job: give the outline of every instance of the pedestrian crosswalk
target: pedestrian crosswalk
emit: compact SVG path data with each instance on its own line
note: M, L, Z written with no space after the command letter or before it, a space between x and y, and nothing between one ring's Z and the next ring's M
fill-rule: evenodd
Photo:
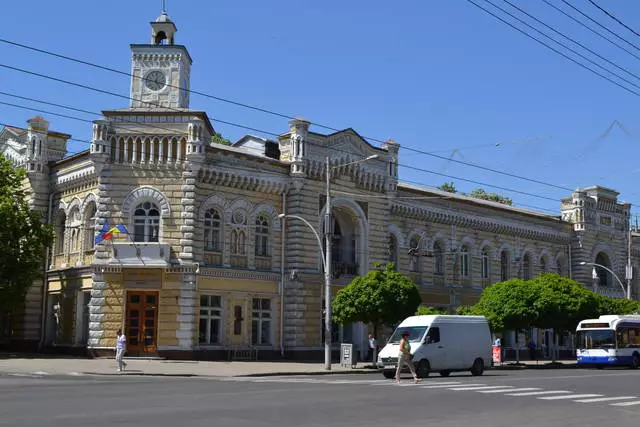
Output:
M601 404L616 407L640 407L640 396L608 396L596 393L575 392L570 390L563 390L545 389L538 387L519 387L512 385L504 384L474 383L459 381L450 381L426 380L417 384L410 380L406 380L398 384L391 380L379 379L375 380L371 379L363 380L357 379L305 377L290 378L284 377L265 377L259 378L234 377L219 379L223 381L233 381L263 383L284 383L338 385L352 385L386 387L411 387L416 389L425 390L460 392L470 392L494 396L504 396L505 398L520 397L552 402L564 402L568 401L583 404Z

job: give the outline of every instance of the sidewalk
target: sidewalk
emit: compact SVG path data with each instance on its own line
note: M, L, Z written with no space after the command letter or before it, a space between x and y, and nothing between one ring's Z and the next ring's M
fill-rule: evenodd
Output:
M334 364L331 371L325 370L322 362L303 363L299 362L271 362L255 361L245 362L153 360L131 359L124 357L127 364L125 375L167 376L192 377L225 377L248 376L303 375L350 374L365 374L377 371L366 367L371 364L359 364L354 369L342 367L338 364ZM122 375L116 372L117 366L114 359L53 358L39 358L18 358L0 359L0 373L8 374L41 375Z
M128 365L124 375L131 375L194 377L227 377L250 376L301 375L356 374L376 373L367 362L359 364L353 369L334 364L331 371L325 371L323 362L284 362L250 361L246 362L153 360L124 358ZM54 358L39 357L29 358L14 357L0 360L0 374L47 375L123 375L116 372L117 365L114 359ZM497 370L546 369L569 369L578 367L574 359L553 362L547 361L522 361L518 365L514 360L493 367Z

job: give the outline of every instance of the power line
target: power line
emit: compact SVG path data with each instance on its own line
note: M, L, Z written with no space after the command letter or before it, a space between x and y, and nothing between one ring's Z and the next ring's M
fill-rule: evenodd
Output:
M441 173L427 169L398 163L398 166L408 169L445 177L451 179L472 183L483 186L511 192L541 199L557 202L557 199L517 190L469 179ZM11 106L17 108L26 109L36 111L46 114L50 114L57 115L84 122L92 123L91 120L76 117L30 107L27 107L15 104L0 102L0 104ZM309 141L307 141L310 145L314 145L325 149L329 149L325 145L313 143ZM351 152L344 150L338 149L334 147L332 150L346 153L351 155ZM136 154L141 154L137 150ZM378 162L383 160L377 159Z
M640 48L619 35L585 13L570 3L566 0L560 0L565 4L586 18L605 30L620 40L624 42L629 45L635 49L640 51Z
M12 45L70 61L116 73L130 77L145 80L145 78L112 68L60 54L4 39L0 38L0 42ZM202 92L176 86L168 85L169 87L176 88L187 91L194 94L252 109L284 118L293 119L293 116L288 115L237 102ZM533 179L488 168L478 165L453 159L450 159L451 162L457 163L482 169L514 178L558 188L557 186ZM9 66L4 64L0 64L3 67L44 78L49 78L55 81L80 87L85 89L92 90L89 86L52 77L31 71ZM279 134L261 131L257 129L219 119L215 119L217 122L240 128L266 133L277 137ZM444 158L433 153L403 145L401 148L406 150L442 159ZM96 91L121 98L143 102L143 101L119 94L98 89ZM339 129L317 123L311 122L310 123L320 127L334 131L341 131ZM387 142L385 140L364 136L362 138L381 143ZM560 189L567 190L565 187Z
M637 36L640 36L640 34L630 27L628 26L623 22L611 13L609 12L592 0L588 0L591 4L604 13L612 19Z
M637 59L640 60L640 57L629 50L603 34L595 30L584 23L578 19L559 8L555 5L551 3L547 0L541 0L546 4L557 11L562 14L566 17L572 20L593 33L604 39L615 46Z
M640 76L634 73L606 58L579 42L559 31L544 22L532 15L522 9L516 5L507 0L502 0L511 6L532 19L541 24L555 33L579 46L594 55L610 64L620 70L635 78L640 80Z
M547 48L585 69L591 72L625 90L639 97L640 93L634 91L626 87L604 75L596 71L574 59L564 53L549 45L534 36L517 27L476 3L472 0L466 0L470 3L512 28L537 42Z
M574 54L625 82L640 90L640 86L630 81L610 70L606 68L589 58L534 27L511 13L493 3L489 0L483 0L487 3L528 27ZM597 72L591 68L563 54L562 55L566 58L570 59L574 62L604 78L622 88L640 97L640 93L632 90ZM561 53L550 46L522 30L492 14L495 17L506 23L526 35L541 43L545 46L553 50L557 53L561 54ZM482 8L471 0L466 0L479 7L486 12L491 13L485 9Z

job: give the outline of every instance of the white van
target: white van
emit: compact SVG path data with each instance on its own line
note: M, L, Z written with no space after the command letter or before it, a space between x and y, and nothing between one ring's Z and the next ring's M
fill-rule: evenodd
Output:
M418 376L422 378L427 377L431 371L436 371L445 377L454 371L470 371L473 376L481 375L486 367L490 367L492 358L492 347L491 336L487 320L482 316L430 315L408 317L398 326L384 348L380 351L377 361L378 368L386 378L394 378L398 359L399 349L399 343L403 332L408 332L411 352Z

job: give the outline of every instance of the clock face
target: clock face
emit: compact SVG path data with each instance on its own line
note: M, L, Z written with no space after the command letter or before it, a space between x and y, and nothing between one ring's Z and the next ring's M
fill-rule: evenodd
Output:
M166 86L166 78L164 74L160 71L152 71L148 73L145 79L145 84L147 88L154 91L158 91Z

